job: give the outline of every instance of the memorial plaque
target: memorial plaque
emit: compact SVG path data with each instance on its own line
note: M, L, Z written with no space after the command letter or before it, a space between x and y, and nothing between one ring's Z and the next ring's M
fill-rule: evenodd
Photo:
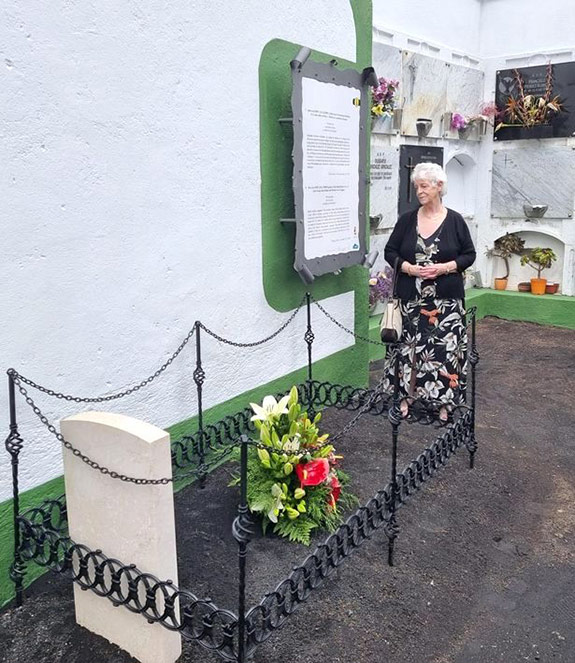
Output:
M432 120L432 125L428 136L433 137L441 137L443 132L442 119L446 110L447 92L447 84L450 68L446 62L428 56L407 52L403 52L403 72L400 91L404 101L403 106L401 131L403 135L417 136L416 121L420 118L426 118Z
M312 282L314 277L362 262L365 256L367 129L369 102L367 86L360 71L337 69L334 65L315 62L309 59L309 49L304 49L297 55L303 59L291 62L293 79L292 105L294 125L294 174L293 178L296 222L296 245L294 267L306 283Z
M374 41L372 51L372 62L378 77L383 77L387 79L393 79L401 81L402 65L402 51L396 47ZM401 94L401 87L398 92Z
M437 147L429 147L406 145L400 147L399 174L399 192L398 215L419 207L419 205L415 190L411 182L411 174L416 165L423 162L437 163L443 167L443 148Z
M524 204L549 206L544 218L567 218L571 215L575 196L575 152L570 146L530 145L519 149L502 149L494 151L492 174L492 198L491 215L500 218L526 218L523 209Z
M447 84L447 93L446 110L453 113L457 112L465 116L472 116L480 113L483 100L484 74L482 71L468 67L452 64L448 64L449 70L449 76ZM450 127L446 126L443 131L447 131Z
M494 136L495 140L509 140L537 138L565 137L574 135L575 129L575 62L569 62L552 65L553 84L551 97L558 95L564 108L562 112L552 115L548 124L528 128L520 126L514 127L504 127L495 132ZM524 94L539 97L545 96L547 72L547 65L503 70L497 72L496 81L496 94L495 101L498 108L503 109L510 97L518 97L518 83L515 76L515 71L519 72L523 80Z
M395 147L372 147L370 172L371 176L370 201L370 216L382 215L378 228L390 228L394 226L397 219L397 213L399 178L399 149Z

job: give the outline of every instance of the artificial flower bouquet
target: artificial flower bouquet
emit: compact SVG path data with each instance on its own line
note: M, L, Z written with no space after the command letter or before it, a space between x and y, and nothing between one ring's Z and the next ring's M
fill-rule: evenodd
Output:
M452 114L450 124L450 129L464 132L475 125L480 126L482 122L485 129L488 124L493 125L498 113L497 108L493 102L492 102L482 104L482 105L478 113L471 115L463 115L462 113L456 112Z
M349 479L338 466L341 456L336 455L333 447L328 441L328 434L320 435L317 425L321 418L320 412L311 420L298 401L298 392L295 386L278 401L272 396L265 396L262 405L250 403L255 415L251 418L259 433L259 444L250 446L248 454L248 469L247 498L250 511L261 515L264 533L271 523L274 532L293 541L309 545L312 531L317 528L334 531L341 522L341 508L353 505L357 501L344 489ZM238 484L237 477L232 483Z
M399 84L399 81L382 77L378 79L378 85L371 88L372 92L372 96L371 115L375 117L391 117L396 107L396 95Z
M495 132L504 127L522 127L529 128L550 123L558 114L567 110L559 95L555 95L553 89L553 67L549 62L546 71L545 91L542 97L526 93L523 75L515 68L514 73L516 91L508 96L504 108L497 112L501 121L495 126Z
M383 270L370 275L369 284L369 304L372 309L379 302L385 302L393 296L393 283L394 271L390 266L385 266Z

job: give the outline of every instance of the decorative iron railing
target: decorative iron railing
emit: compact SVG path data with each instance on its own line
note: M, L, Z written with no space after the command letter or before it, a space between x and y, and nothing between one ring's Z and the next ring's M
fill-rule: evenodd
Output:
M410 403L408 414L401 413L398 392L398 362L395 367L395 386L393 394L383 393L380 388L366 389L315 381L312 374L312 348L314 336L311 324L311 296L307 295L307 323L305 335L308 359L307 380L298 386L300 397L310 411L323 407L334 407L355 412L354 416L342 430L331 435L330 442L343 437L365 413L387 417L391 426L391 480L321 544L274 589L248 611L246 605L246 563L253 523L247 507L247 450L250 445L260 445L246 435L254 432L250 409L246 408L213 424L204 425L202 404L202 389L206 376L202 362L200 329L222 342L239 347L252 347L268 341L283 331L297 315L301 305L279 329L267 338L255 343L228 342L198 322L168 362L149 378L120 394L93 398L80 398L58 393L41 386L13 371L9 370L10 431L5 444L12 461L14 507L14 558L10 574L15 584L17 605L23 602L23 581L27 562L31 561L68 575L80 586L171 630L178 630L183 637L219 654L223 660L243 663L341 563L381 527L388 538L388 563L393 565L395 541L399 534L397 511L462 445L467 447L472 468L477 448L475 431L476 366L479 358L476 346L476 310L467 311L472 335L467 357L472 373L466 404L454 407L446 421L440 419L439 413L444 403L417 399ZM193 477L203 486L208 473L240 447L240 501L232 532L238 546L238 613L221 609L208 598L200 599L190 591L177 588L171 580L163 580L74 541L68 538L65 499L50 500L20 515L18 478L19 454L23 445L16 420L15 393L16 387L40 419L63 445L96 470L115 478L140 485L165 483ZM123 476L86 458L58 433L31 398L24 385L56 397L77 402L98 402L121 397L146 386L169 366L196 332L196 366L193 374L198 394L198 431L173 442L172 458L175 472L172 477L145 479ZM430 424L438 426L438 438L401 471L397 470L399 429L404 422ZM337 325L360 340L366 341L334 319L318 302L314 303Z

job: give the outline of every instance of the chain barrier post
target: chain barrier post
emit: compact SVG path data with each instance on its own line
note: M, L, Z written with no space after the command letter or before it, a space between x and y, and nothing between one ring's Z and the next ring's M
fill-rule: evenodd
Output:
M205 373L202 366L201 355L201 339L200 335L201 327L201 323L197 320L195 324L196 344L196 366L193 374L193 378L197 388L198 412L198 445L197 445L199 461L199 476L198 474L200 488L205 488L206 471L205 464L205 450L204 439L203 416L202 393L202 386L205 380Z
M469 361L471 365L471 430L469 438L468 450L470 455L469 463L470 469L474 469L475 455L478 447L475 432L476 387L476 366L479 360L479 354L476 345L476 312L474 312L472 317L471 338L471 350L469 354Z
M249 438L243 434L240 439L240 503L238 507L238 514L233 523L232 528L233 535L238 544L238 559L239 573L238 596L238 663L246 663L247 658L246 653L246 570L247 546L253 533L251 520L247 503L248 461L248 450Z
M308 376L307 379L308 415L310 419L313 419L315 415L314 404L314 398L312 378L312 345L315 338L312 328L311 307L311 295L307 291L306 296L307 322L307 326L304 338L307 345L308 360L307 369Z
M392 454L391 477L391 493L390 516L386 529L386 533L388 537L388 566L394 566L394 550L395 540L400 532L397 523L396 511L398 498L397 469L398 433L402 417L401 412L399 394L399 378L400 356L399 343L395 347L394 388L393 403L388 412L388 418L392 427Z
M9 575L15 586L16 602L17 607L22 607L24 597L23 592L23 583L26 567L22 560L20 549L19 508L19 454L23 446L23 441L19 433L16 414L14 370L9 368L8 373L10 431L5 443L6 450L11 455L13 499L13 511L14 547L13 562L11 566Z

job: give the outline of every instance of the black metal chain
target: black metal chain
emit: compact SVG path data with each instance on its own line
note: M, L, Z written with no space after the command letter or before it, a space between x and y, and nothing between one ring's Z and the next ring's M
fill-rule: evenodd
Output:
M179 480L198 475L202 470L205 471L206 467L194 470L169 477L150 479L138 478L119 473L101 465L84 454L67 440L63 436L42 412L29 395L17 376L13 376L14 382L27 403L39 419L54 436L61 442L63 446L69 450L78 458L92 468L104 475L110 476L111 478L138 485L165 485ZM224 457L230 453L231 449L240 443L236 443L227 447L222 453L212 460L212 464L218 462Z
M197 322L188 333L178 348L161 367L150 376L139 383L121 392L105 396L93 397L80 397L62 393L41 385L22 375L14 369L8 369L7 373L27 385L52 397L71 402L82 403L99 403L112 401L133 394L149 384L165 371L179 355L194 335L197 326L220 342L237 347L255 347L263 344L273 339L289 326L301 309L306 299L305 295L297 307L283 325L267 337L258 341L243 343L229 340L219 335L208 328L202 322Z
M96 397L79 397L61 393L40 385L20 374L14 369L8 369L7 374L27 385L50 396L71 402L82 403L96 403L112 401L129 395L148 385L166 370L178 356L193 336L197 327L194 325L178 348L158 370L146 379L122 392L106 396Z
M44 425L66 449L70 450L76 457L93 469L114 479L138 485L164 485L200 474L209 469L209 465L170 477L165 477L156 479L138 478L116 472L100 464L84 454L67 440L63 436L49 420L36 404L30 396L17 375L13 375L14 382L26 402ZM233 449L240 445L242 441L237 441L227 446L217 456L211 459L210 465L215 465L232 453ZM246 442L251 446L262 449L280 451L251 439ZM319 450L331 442L327 441L321 444L302 448L306 453Z
M326 317L337 326L347 333L353 336L358 339L373 345L382 346L386 345L380 341L376 341L372 339L365 337L346 327L335 318L311 295L310 296L313 302Z
M326 317L337 326L344 331L358 339L373 345L382 346L387 346L384 343L365 337L346 327L335 318L310 294L310 297L313 302ZM472 307L465 312L465 317L474 318L476 315L477 307Z
M374 403L380 395L384 393L381 388L386 377L385 373L374 388L372 393L366 402L352 419L338 432L332 436L330 436L330 440L332 443L336 441L347 433L356 425L358 421L365 413L369 411Z
M198 323L203 330L218 341L231 346L246 348L255 347L264 344L277 336L289 326L301 309L307 297L307 295L302 298L302 299L297 307L286 321L278 329L268 336L258 341L242 343L242 342L232 341L221 336L209 329L202 322Z

